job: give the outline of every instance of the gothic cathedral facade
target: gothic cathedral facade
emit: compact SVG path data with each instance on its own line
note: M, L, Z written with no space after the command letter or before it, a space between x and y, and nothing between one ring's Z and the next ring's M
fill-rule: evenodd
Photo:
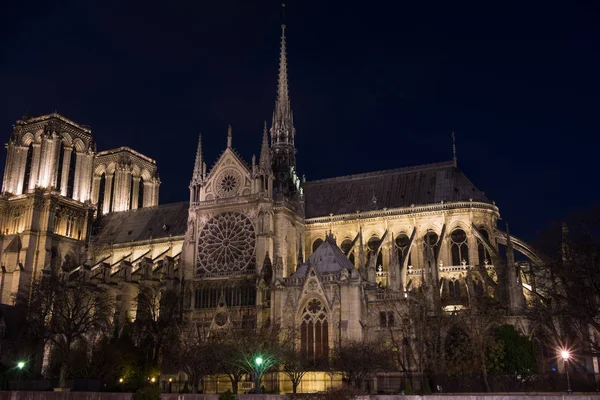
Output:
M6 147L8 151L0 201L0 291L2 304L14 304L16 294L27 292L31 280L43 273L82 274L86 280L111 289L118 303L114 323L121 324L135 319L137 294L146 281L158 282L164 286L175 285L183 292L185 312L196 323L211 331L276 324L301 330L298 345L306 355L325 356L342 340L366 338L379 328L396 323L391 313L371 312L382 302L404 303L411 292L426 287L429 307L440 312L453 312L474 306L484 292L502 299L516 316L524 309L531 287L528 265L514 262L513 250L523 253L534 264L541 261L531 247L498 227L499 210L457 167L456 160L307 182L296 173L294 125L288 87L285 27L281 39L277 97L271 126L264 127L258 160L245 161L234 149L231 127L228 132L226 149L208 171L200 138L189 188L189 202L158 205L159 183L156 161L127 147L97 152L90 129L56 113L17 121ZM500 257L499 246L506 246L508 257Z

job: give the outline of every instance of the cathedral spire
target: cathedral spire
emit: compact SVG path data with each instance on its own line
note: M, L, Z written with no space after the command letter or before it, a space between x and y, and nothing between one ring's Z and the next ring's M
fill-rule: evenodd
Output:
M264 171L268 171L271 167L271 161L268 137L267 123L265 120L264 124L263 135L259 163L260 168L264 170Z
M293 147L295 134L293 124L291 106L289 96L287 66L286 41L285 31L286 25L282 24L282 29L278 83L277 96L271 129L272 141L273 146L289 146Z
M202 148L201 135L199 135L197 151L191 184L194 185L202 182L204 177L203 170L203 161Z

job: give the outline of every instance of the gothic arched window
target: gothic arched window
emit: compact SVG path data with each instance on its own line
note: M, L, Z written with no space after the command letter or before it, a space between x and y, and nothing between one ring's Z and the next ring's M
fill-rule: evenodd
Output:
M29 185L30 185L31 173L33 158L33 144L29 144L27 151L25 168L23 186L22 193L27 193Z
M452 265L456 266L461 265L463 261L468 265L469 263L469 258L467 240L467 236L464 230L457 228L451 234L451 243Z
M478 241L478 257L479 265L484 265L490 263L490 256L488 250L486 249L484 244L479 240ZM488 232L484 229L479 230L482 236L489 242L489 236Z
M454 279L449 281L449 294L450 298L456 299L460 298L460 282Z
M323 240L319 238L313 242L312 249L313 254L320 246L323 242Z
M105 213L104 200L105 193L106 187L106 174L102 173L99 180L98 188L98 192L97 213L99 217Z
M343 252L348 258L353 265L354 263L354 254L355 253L351 252L353 242L350 238L346 238L341 244L340 248Z
M329 349L328 326L326 311L321 301L315 299L311 299L303 310L300 329L301 337L301 355L310 359L323 359L328 357Z
M432 268L435 268L435 262L437 258L439 251L439 235L435 232L430 230L425 234L424 239L424 260L428 271L431 271Z
M407 265L412 265L411 258L409 251L409 247L410 241L409 237L406 234L402 233L397 236L395 240L396 250L398 254L398 258L400 265L404 265L405 258L406 258L408 254L408 261Z
M382 261L382 253L380 250L379 252L381 241L377 236L373 236L368 240L367 245L367 263L369 263L372 256L374 252L378 252L377 253L376 267L382 266L383 262Z

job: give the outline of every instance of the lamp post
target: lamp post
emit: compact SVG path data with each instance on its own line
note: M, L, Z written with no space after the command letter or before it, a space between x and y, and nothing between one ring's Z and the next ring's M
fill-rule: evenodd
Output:
M572 394L572 390L571 389L569 372L568 367L568 362L571 356L569 350L565 349L561 349L561 357L563 358L565 370L566 371L567 383L567 390L568 394Z
M256 364L255 373L255 379L254 377L255 385L255 393L260 394L261 394L261 389L260 384L262 376L262 370L261 366L262 366L264 360L261 356L257 356L254 360L255 366Z
M18 371L17 390L18 391L19 391L20 383L21 376L23 368L24 368L26 363L23 361L19 361L17 364Z

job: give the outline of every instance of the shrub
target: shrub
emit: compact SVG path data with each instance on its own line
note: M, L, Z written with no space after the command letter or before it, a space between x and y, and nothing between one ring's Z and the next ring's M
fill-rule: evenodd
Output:
M137 390L132 396L132 400L160 400L160 391L158 387L154 386L147 386Z
M405 395L411 395L413 394L413 390L412 385L410 379L408 379L407 378L405 387L404 392Z
M427 395L432 394L432 391L430 385L429 380L426 376L424 379L423 390L423 394Z
M236 395L232 393L230 389L226 391L219 394L219 400L235 400Z

